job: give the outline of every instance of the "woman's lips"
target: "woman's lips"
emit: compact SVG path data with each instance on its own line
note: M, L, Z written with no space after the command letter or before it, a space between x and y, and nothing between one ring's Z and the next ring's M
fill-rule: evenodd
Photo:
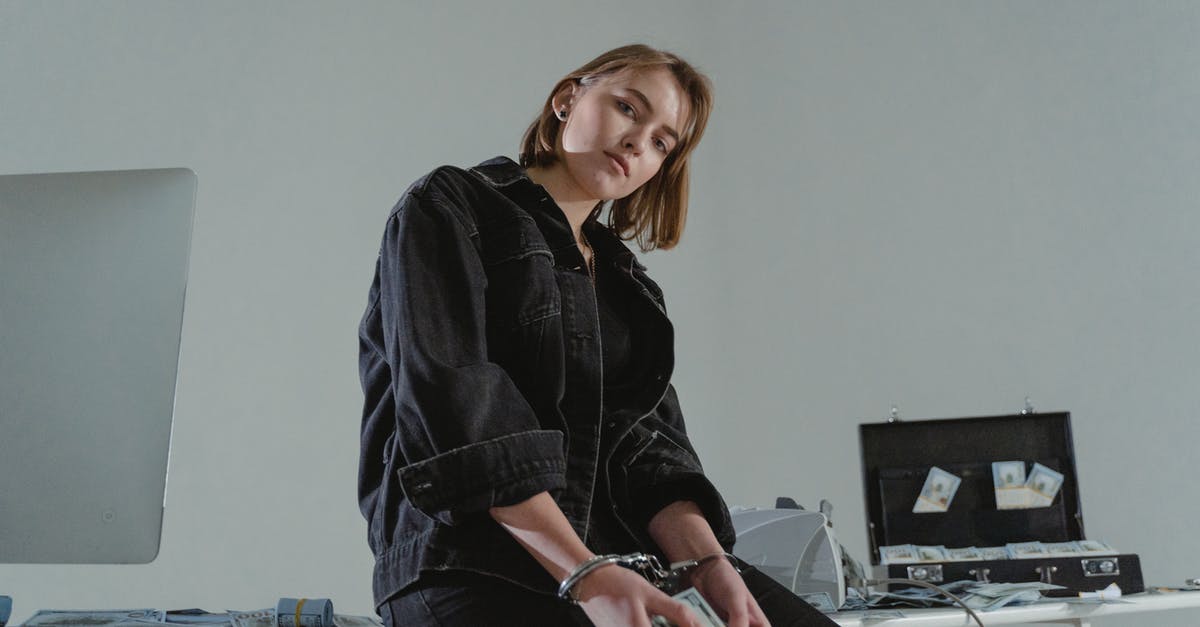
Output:
M617 169L624 176L628 176L627 164L618 157L610 153L606 152L606 154Z

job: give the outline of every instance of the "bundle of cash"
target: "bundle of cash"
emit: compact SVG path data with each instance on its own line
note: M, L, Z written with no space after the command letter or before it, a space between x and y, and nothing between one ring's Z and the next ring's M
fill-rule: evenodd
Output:
M976 583L967 588L968 596L963 599L970 608L985 611L991 611L1008 605L1032 603L1040 600L1044 591L1065 588L1063 586L1038 582L1023 582L1019 583Z
M947 549L943 546L937 546L913 545L910 544L880 547L881 564L907 564L927 562L941 562L948 561Z
M1035 463L1026 482L1026 487L1032 492L1030 507L1049 507L1062 486L1064 475L1039 463Z
M5 596L0 596L0 627L4 627L6 624L11 614L12 606L12 601L11 597Z
M816 592L818 593L798 594L801 599L818 610L824 613L833 613L838 611L830 594L826 592Z
M984 547L978 548L981 560L998 560L1009 559L1010 557L1007 547L999 546L1001 547Z
M992 463L995 496L998 509L1016 509L1025 508L1028 501L1027 491L1025 490L1026 470L1024 461L1005 461Z
M1092 540L1083 540L1071 542L1045 543L1036 541L1013 543L997 547L971 547L949 548L943 546L899 545L880 547L880 561L882 565L895 564L910 564L936 562L1025 559L1074 555L1086 556L1115 555L1120 553L1106 543Z
M80 625L99 626L118 626L127 627L131 625L146 624L161 624L163 617L163 613L154 609L133 609L129 610L39 610L23 625L36 627L43 626L76 626Z
M1050 506L1063 485L1064 475L1039 463L1035 463L1027 478L1025 470L1025 461L1002 461L992 463L996 503L998 509L1024 509Z
M1016 559L1035 558L1046 557L1048 554L1043 543L1039 542L1023 542L1019 543L1009 543L1007 546L1011 558Z
M913 513L925 513L944 512L948 511L950 505L961 483L961 478L935 466L930 469L920 494L914 504Z
M980 552L976 547L965 547L961 548L951 548L946 551L948 561L974 561L982 559Z
M1104 542L1091 540L1083 540L1079 541L1050 543L1032 542L1013 543L1006 545L1011 559L1018 559L1078 555L1083 556L1116 555L1120 553Z
M299 599L286 597L278 599L275 615L277 627L334 627L333 621L334 613L332 602L328 598L308 599L303 598Z
M673 598L686 604L699 619L703 627L726 627L715 611L698 591L693 587L674 595ZM651 622L653 627L675 627L673 623L661 616L654 616Z

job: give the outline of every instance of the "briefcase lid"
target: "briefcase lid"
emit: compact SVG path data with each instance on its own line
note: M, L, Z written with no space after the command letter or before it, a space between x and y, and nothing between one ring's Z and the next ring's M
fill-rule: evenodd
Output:
M1085 539L1069 412L1059 412L909 421L903 420L860 424L859 432L868 532L873 564L879 564L879 547L904 544L989 547L1024 541L1063 542ZM991 463L999 461L1025 461L1027 469L1037 462L1063 474L1063 485L1049 507L997 510ZM946 512L916 513L912 510L931 468L936 466L961 478L961 482Z

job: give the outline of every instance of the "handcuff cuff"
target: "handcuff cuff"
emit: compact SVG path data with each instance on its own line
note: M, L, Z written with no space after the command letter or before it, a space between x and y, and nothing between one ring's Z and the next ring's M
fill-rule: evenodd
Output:
M595 556L581 563L561 582L557 593L558 597L576 604L580 603L573 593L575 586L593 571L607 565L614 564L632 570L647 579L651 584L669 594L680 591L684 577L687 573L712 560L722 558L729 560L736 572L741 573L739 563L733 554L725 552L716 552L693 559L670 563L669 568L664 568L656 556L643 553L633 553L624 555L612 554Z

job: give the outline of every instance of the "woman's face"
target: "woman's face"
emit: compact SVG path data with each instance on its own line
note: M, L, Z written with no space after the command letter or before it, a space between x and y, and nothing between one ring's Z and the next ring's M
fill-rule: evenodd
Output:
M687 101L681 86L666 68L655 68L647 71L618 73L588 87L574 85L574 93L563 91L554 100L555 112L561 112L565 106L569 115L560 128L560 155L568 173L582 191L590 197L602 200L622 198L632 193L656 174L669 154L676 148L679 128L687 119Z

